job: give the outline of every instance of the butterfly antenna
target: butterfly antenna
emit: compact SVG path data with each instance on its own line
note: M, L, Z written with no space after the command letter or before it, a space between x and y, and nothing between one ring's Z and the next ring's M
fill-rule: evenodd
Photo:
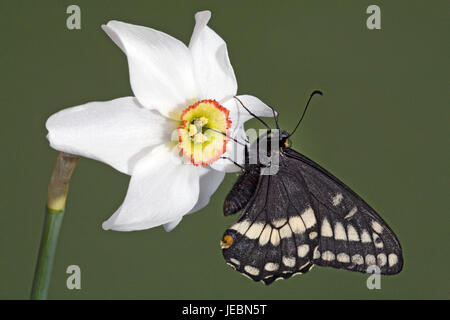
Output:
M211 128L206 129L208 130L212 130L210 131L216 132L223 135L224 136L231 140L232 140L237 143L243 146L245 146L247 145L230 136L225 133L222 132L218 130ZM243 140L247 143L249 143L249 141L245 140Z
M263 124L267 127L266 128L270 130L271 129L267 124L266 122L261 119L261 118L257 116L248 109L237 96L234 96L234 97L242 106L250 115L257 119ZM274 113L275 116L275 111L273 111Z
M220 159L228 160L232 162L232 163L238 167L243 170L245 170L245 167L235 161L229 157L225 156L221 156L223 157L220 157Z
M280 131L280 129L278 121L278 116L275 111L274 108L273 109L270 105L269 108L271 108L273 113L273 115L277 129Z
M308 108L309 104L311 100L314 95L318 94L322 96L324 96L323 95L322 91L316 90L312 92L308 100L301 117L296 126L292 132L293 133L290 133L288 137L292 136L295 132L299 126L303 119L305 115Z

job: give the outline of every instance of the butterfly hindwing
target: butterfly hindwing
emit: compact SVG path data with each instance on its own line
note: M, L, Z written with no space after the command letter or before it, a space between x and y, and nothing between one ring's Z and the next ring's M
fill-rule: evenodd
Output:
M330 173L308 158L292 149L286 148L285 153L289 160L285 162L290 170L299 172L304 179L307 191L313 199L313 205L319 228L319 246L314 257L314 265L327 266L361 272L366 272L368 267L372 265L379 266L381 274L395 274L401 271L403 264L402 252L400 244L394 233L378 214L370 206L348 187Z
M264 281L267 285L279 278L288 278L297 273L304 273L310 270L313 263L313 254L319 244L318 234L319 230L311 198L304 188L305 182L302 176L297 172L288 170L285 166L280 166L279 172L275 175L260 175L256 189L249 201L238 221L225 232L223 239L233 239L228 241L222 240L223 254L228 264L245 275L256 281Z

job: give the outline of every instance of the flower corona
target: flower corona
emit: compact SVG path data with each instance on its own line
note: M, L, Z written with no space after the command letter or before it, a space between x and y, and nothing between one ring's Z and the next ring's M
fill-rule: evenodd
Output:
M200 165L206 166L217 160L220 156L226 152L226 145L230 134L229 129L231 125L231 121L229 118L229 110L222 106L215 100L201 100L190 106L183 111L180 119L182 123L178 128L179 148L181 153L186 157L196 166Z

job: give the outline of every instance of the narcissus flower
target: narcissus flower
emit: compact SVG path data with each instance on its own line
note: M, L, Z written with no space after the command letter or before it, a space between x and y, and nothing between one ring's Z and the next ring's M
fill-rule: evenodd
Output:
M242 148L236 153L238 144L232 139L242 140L245 135L243 124L252 117L234 98L237 93L237 84L234 72L229 60L226 44L207 24L211 15L208 10L195 14L196 24L188 47L178 40L162 32L149 28L111 20L103 29L128 57L131 86L135 97L126 97L104 102L93 102L63 110L51 116L46 123L50 145L57 150L102 161L122 172L132 176L124 203L104 224L102 228L123 231L140 230L162 225L169 231L177 225L185 214L192 213L205 207L224 178L225 173L239 170L232 162L223 158L241 159ZM239 100L258 117L272 116L272 110L257 98L249 95L239 95Z

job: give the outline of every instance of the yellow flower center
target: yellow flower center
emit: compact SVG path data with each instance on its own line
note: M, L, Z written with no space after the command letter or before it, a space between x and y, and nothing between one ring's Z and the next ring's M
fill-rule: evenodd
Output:
M229 119L229 111L214 100L202 100L190 106L183 111L180 119L182 123L178 128L179 143L178 145L183 155L187 157L196 166L201 165L206 166L217 160L226 150L226 144L228 140L229 130L231 123Z

